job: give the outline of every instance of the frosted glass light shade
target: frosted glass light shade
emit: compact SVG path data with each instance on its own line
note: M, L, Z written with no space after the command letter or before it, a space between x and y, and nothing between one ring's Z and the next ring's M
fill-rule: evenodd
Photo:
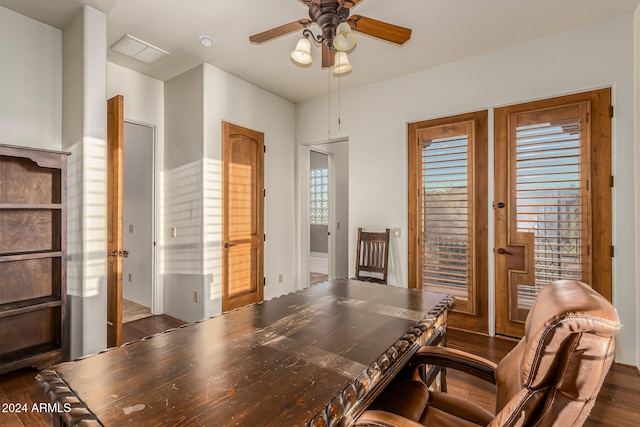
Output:
M355 46L357 41L356 36L347 22L341 22L336 29L336 34L334 38L333 43L334 47L339 51L346 51L350 50Z
M335 76L336 75L346 73L352 70L352 67L348 59L347 53L343 51L338 51L335 55L335 64L333 72Z
M312 62L311 51L311 44L307 38L301 38L298 42L296 48L291 53L291 58L296 62L300 64L308 64Z

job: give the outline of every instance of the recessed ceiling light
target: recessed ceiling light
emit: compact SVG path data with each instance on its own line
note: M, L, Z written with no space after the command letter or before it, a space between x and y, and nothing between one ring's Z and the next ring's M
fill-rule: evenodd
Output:
M210 48L213 44L215 40L210 36L206 35L202 35L204 36L200 36L200 40L202 45L207 48Z
M128 34L126 34L109 48L114 51L130 57L150 65L156 62L165 56L169 55L169 53L161 49Z

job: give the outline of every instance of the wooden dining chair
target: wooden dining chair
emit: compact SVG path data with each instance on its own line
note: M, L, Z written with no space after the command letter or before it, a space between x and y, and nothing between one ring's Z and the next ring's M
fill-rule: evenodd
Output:
M358 228L356 262L355 275L354 279L364 281L385 284L387 283L389 242L390 230L388 228L383 232L363 232L362 228ZM383 278L360 274L363 272L381 274Z

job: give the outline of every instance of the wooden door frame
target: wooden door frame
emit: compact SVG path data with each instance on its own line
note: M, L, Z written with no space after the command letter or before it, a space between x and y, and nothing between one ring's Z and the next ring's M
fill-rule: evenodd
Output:
M420 253L419 236L420 213L419 200L421 169L419 159L421 159L421 142L418 138L419 129L430 127L445 126L452 123L473 122L475 139L473 148L474 180L475 194L473 210L474 214L474 227L476 235L475 246L476 299L475 316L459 312L450 311L448 322L449 326L488 334L489 315L488 304L488 221L487 205L488 201L488 110L468 113L412 123L408 123L408 284L409 288L422 289L422 283L420 276Z
M234 133L243 132L244 135L251 134L253 138L257 140L262 149L259 149L261 156L258 167L257 180L258 178L257 188L263 190L263 196L258 198L257 203L258 205L257 210L258 228L257 235L264 235L263 239L259 240L257 275L259 281L257 286L258 300L262 301L264 297L264 243L266 239L265 230L264 209L266 192L264 192L264 157L265 149L263 133L247 128L227 122L223 121L222 126L222 192L223 196L222 221L222 297L221 303L223 312L236 308L230 304L228 293L228 271L225 265L227 256L224 245L228 237L229 213L225 206L228 205L228 197L227 184L229 181L229 171L225 161L230 155L229 151L230 147L229 140Z
M592 260L592 287L609 301L612 300L612 202L611 186L612 180L611 156L612 152L611 135L611 88L590 91L497 108L494 115L494 156L495 202L506 201L510 195L505 193L505 189L497 184L501 171L508 171L509 161L507 150L501 149L500 144L508 144L510 115L536 110L589 102L591 107L589 114L590 132L590 155L592 162L590 183L592 224L605 224L601 233L593 233L591 245ZM496 286L495 292L496 312L496 327L498 327L498 314L508 309L508 296ZM496 224L500 221L506 221L507 209L495 209L494 218ZM495 247L506 245L505 238L499 234L499 228L495 226ZM499 272L496 266L495 271L495 283L501 280L498 276ZM520 330L514 330L511 335L517 336ZM507 307L503 306L506 297ZM609 161L597 161L609 158ZM599 272L598 278L593 272Z
M115 280L109 280L110 274L107 272L107 347L122 346L122 260L123 196L124 154L123 150L124 138L124 97L119 94L107 101L107 209L107 256L113 260L107 262L108 271L110 262L115 262ZM116 226L115 230L109 227L110 222L112 227ZM113 165L115 160L115 172ZM108 234L111 229L111 236Z

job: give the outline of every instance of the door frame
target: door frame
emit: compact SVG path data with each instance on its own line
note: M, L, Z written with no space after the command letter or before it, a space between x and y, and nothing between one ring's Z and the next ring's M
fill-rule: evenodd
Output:
M335 278L335 247L336 243L335 234L336 230L335 223L335 182L334 157L333 153L318 148L318 146L309 146L309 159L312 151L327 156L328 177L329 181L328 192L328 256L328 279ZM309 216L307 213L307 225L306 229L308 242L310 243L310 225ZM310 185L307 185L307 208L308 210L310 191ZM306 249L307 263L310 257L310 244L308 244ZM309 175L311 169L309 163L309 170L307 175Z
M298 177L296 181L297 201L296 224L298 237L296 241L296 290L307 288L310 279L309 256L310 235L309 228L309 200L310 170L310 150L332 155L329 151L321 150L323 145L348 142L347 136L328 141L317 141L297 144L297 169ZM334 196L334 201L330 201L330 210L329 214L330 230L332 238L330 245L330 258L336 254L336 240L335 187L330 188L330 199ZM334 179L330 179L330 185L335 185L335 168L331 155L329 161L329 173ZM336 260L329 260L329 273L335 273ZM342 226L349 226L348 219Z
M160 229L158 200L161 200L161 188L159 174L160 169L158 151L158 133L157 126L140 121L132 120L125 117L123 122L150 128L152 131L152 161L151 163L152 171L152 239L153 243L152 250L151 301L152 299L151 313L155 315L164 314L164 293L159 280L158 265L157 257L159 244L158 239L160 235Z

